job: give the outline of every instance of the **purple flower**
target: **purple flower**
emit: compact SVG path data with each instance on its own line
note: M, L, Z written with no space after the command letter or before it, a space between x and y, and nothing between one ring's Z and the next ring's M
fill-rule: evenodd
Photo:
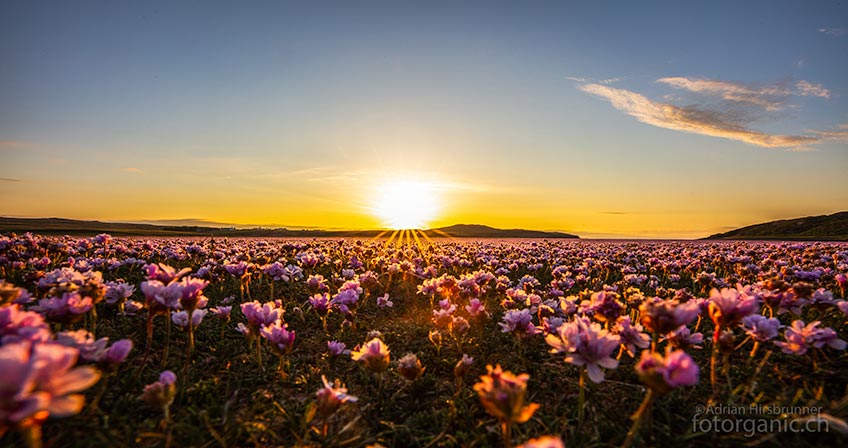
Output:
M337 341L327 341L328 350L329 354L334 356L345 355L350 354L350 350L346 350L346 346L343 342Z
M185 268L179 271L172 267L159 263L161 264L150 264L144 267L146 272L148 280L156 280L166 285L181 278L183 276L191 272L191 268Z
M570 322L565 323L558 328L556 335L550 334L546 336L546 343L552 347L551 353L566 353L565 362L580 366L585 365L590 379L597 384L604 380L604 373L601 368L615 369L619 362L611 357L612 352L620 346L620 338L604 330L596 323L591 323L585 318L577 318Z
M189 321L189 311L180 311L178 312L174 312L171 317L172 321L178 326L182 328L188 327ZM191 314L191 323L193 328L197 328L201 323L208 311L204 309L196 309Z
M635 348L638 347L644 349L650 345L650 337L646 334L642 332L643 328L641 324L632 325L629 316L620 316L616 322L612 329L612 333L619 336L621 345L625 348L629 356L633 357L635 353Z
M757 314L753 314L742 319L741 325L749 336L756 341L761 342L767 341L776 338L781 324L779 320L775 318L767 318L764 316Z
M661 334L669 333L681 326L686 325L693 321L700 314L700 310L698 302L691 300L684 303L680 303L673 300L648 299L639 306L641 318L641 324L652 333Z
M498 324L501 328L501 332L506 333L513 333L519 337L535 335L542 332L532 323L533 315L531 314L529 309L522 309L520 310L507 310L503 317L503 322Z
M317 402L317 406L316 413L321 419L325 420L332 416L340 407L344 403L350 402L352 403L358 401L357 397L347 394L347 390L338 379L332 385L327 381L326 377L322 375L323 388L319 389L316 394Z
M44 319L40 314L29 311L24 311L17 303L0 307L0 345L10 344L9 343L28 340L33 342L38 341L44 342L50 339L51 333Z
M712 289L710 293L709 312L711 318L717 327L728 328L738 323L743 318L756 312L759 308L759 296L747 293L744 288L742 292L736 289L730 288L722 288L720 291L716 289Z
M176 375L172 372L167 370L160 373L158 381L150 384L145 387L140 399L152 407L161 408L165 413L167 421L169 412L168 409L176 395Z
M351 352L352 360L364 363L370 370L376 373L380 373L384 371L388 368L390 360L390 351L380 338L375 338L370 340L360 347L358 346Z
M123 362L127 357L133 346L132 340L128 339L122 339L115 342L110 346L99 360L100 363L109 366L114 366Z
M820 325L819 321L812 322L807 324L800 320L795 320L790 327L785 330L784 335L786 342L775 342L775 345L781 348L784 353L790 354L803 355L810 348L821 349L825 344L836 350L844 350L846 347L846 342L838 338L836 332L830 328L816 328Z
M392 307L394 303L390 300L388 292L382 296L377 297L377 306L380 308Z
M281 355L289 353L292 349L295 341L295 332L288 330L287 324L283 323L282 320L278 320L270 325L263 326L260 331L260 335L269 342L277 353Z
M329 313L331 306L331 299L327 293L319 293L314 295L309 298L309 302L312 307L319 315L323 316Z
M698 384L699 374L699 369L697 365L688 354L681 350L675 350L664 356L645 350L635 368L638 375L651 389L658 393L663 394L674 388Z
M23 341L6 344L0 347L0 430L12 425L25 426L40 425L48 416L63 417L78 413L84 405L84 395L75 393L89 388L100 379L100 371L90 366L74 367L79 353L77 349L56 344Z
M693 334L689 328L685 326L682 326L677 329L667 334L661 341L667 341L674 347L678 349L701 348L701 344L703 343L703 334L699 332Z

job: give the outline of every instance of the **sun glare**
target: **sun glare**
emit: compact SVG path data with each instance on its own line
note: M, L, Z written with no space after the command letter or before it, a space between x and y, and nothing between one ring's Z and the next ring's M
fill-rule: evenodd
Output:
M434 184L418 181L404 181L385 182L378 189L374 209L375 215L382 220L384 225L394 230L407 229L424 229L435 216L438 211L438 194Z

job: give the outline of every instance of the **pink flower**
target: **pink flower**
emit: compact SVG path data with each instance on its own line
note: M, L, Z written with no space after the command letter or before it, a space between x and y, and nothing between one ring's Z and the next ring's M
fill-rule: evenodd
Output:
M374 338L367 342L361 347L356 347L351 353L353 361L361 362L372 371L376 373L380 373L384 371L388 368L390 360L390 351L380 338Z
M785 330L784 335L786 342L775 342L775 345L781 348L784 353L790 354L803 355L810 348L822 348L825 344L836 350L844 350L846 347L846 342L838 338L836 332L830 328L817 328L821 322L817 321L806 324L800 320L795 320L790 327Z
M743 318L756 312L759 308L760 296L747 294L744 288L741 293L737 289L729 288L722 288L720 291L716 289L712 289L710 293L709 312L711 318L717 327L728 328L738 323Z
M466 310L472 318L482 317L484 318L488 318L489 314L480 300L476 298L472 298L469 302L469 305L465 307Z
M156 280L166 285L174 281L191 272L191 268L184 268L178 272L175 268L159 263L161 264L148 264L145 268L148 280Z
M77 360L79 350L57 344L45 343L15 342L0 347L0 432L13 425L25 426L40 425L49 416L64 417L78 413L84 405L84 395L75 393L89 388L100 379L100 372L92 366L73 367Z
M487 374L480 377L481 381L473 386L487 412L505 424L520 423L526 422L540 406L535 403L525 404L525 398L528 378L528 374L515 375L508 371L504 371L499 364L493 369L491 365L487 365Z
M149 405L153 407L161 408L166 414L166 421L169 413L168 409L176 395L176 375L172 372L167 370L160 373L158 381L146 385L140 399Z
M339 355L350 354L350 350L346 350L346 344L342 342L338 341L328 341L327 343L328 347L328 351L330 355L339 356Z
M347 390L337 378L334 382L334 384L330 384L324 375L322 375L323 388L319 389L316 393L317 409L316 413L321 419L325 420L332 416L340 407L342 404L350 402L352 403L358 401L357 397L347 394Z
M642 353L639 363L635 367L637 373L643 381L656 392L662 394L674 388L698 384L699 370L697 365L688 354L681 350L675 350L663 356L645 349Z
M520 337L536 335L542 332L532 323L533 315L531 314L529 309L522 309L520 310L507 310L503 317L503 322L498 324L501 328L501 332L506 333L510 332Z
M73 323L79 321L83 315L92 309L94 305L91 297L84 297L76 292L65 292L59 297L48 298L39 300L38 305L35 309L43 313L46 318L51 321L63 323Z
M284 312L283 308L279 307L276 302L268 302L261 304L256 301L241 304L241 310L248 321L248 328L254 333L258 333L261 326L270 325L282 318Z
M263 326L260 331L260 335L269 341L269 342L277 353L281 355L289 353L292 349L295 341L295 332L288 330L287 324L283 323L282 320L278 320L270 325Z
M397 369L401 376L410 381L414 381L422 375L425 369L416 355L412 353L408 353L399 359Z
M51 336L49 328L41 315L35 312L25 311L18 304L13 304L0 307L0 346L14 342L26 340L43 342L49 340Z
M620 338L616 335L611 334L606 330L602 329L598 323L591 323L585 318L577 318L572 321L564 324L559 327L556 335L552 334L547 335L545 340L552 348L550 353L566 353L565 362L580 366L585 365L590 379L597 384L604 380L604 373L600 367L611 369L617 368L619 362L610 356L614 350L620 346Z
M186 311L181 311L177 312L174 312L171 316L173 323L182 328L188 327L189 321L188 315L190 314ZM196 309L191 314L191 322L193 328L196 328L201 324L203 319L208 312L207 310L203 309Z
M382 296L377 297L376 301L379 308L393 307L393 302L390 300L388 292Z
M781 324L779 320L775 318L767 318L764 316L757 314L753 314L742 319L741 325L749 336L756 341L763 342L776 338L778 335L778 331L781 327Z
M620 316L616 322L612 329L612 333L619 336L621 345L625 348L629 356L633 357L635 353L635 348L638 347L644 349L650 345L650 337L646 334L642 332L643 328L641 324L631 325L630 316Z
M682 303L672 300L667 300L649 299L642 303L639 307L641 319L641 324L652 333L661 334L669 333L681 326L686 325L693 321L700 313L700 308L698 302L692 300Z

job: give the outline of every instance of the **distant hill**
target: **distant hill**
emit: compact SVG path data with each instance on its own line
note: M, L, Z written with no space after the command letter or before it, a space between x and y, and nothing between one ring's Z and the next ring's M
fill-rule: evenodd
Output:
M220 227L189 225L165 225L87 221L56 218L18 218L0 217L0 232L28 232L58 235L91 235L106 233L116 236L184 236L259 237L299 237L303 238L322 237L376 237L384 233L388 236L385 230L338 230L267 228L238 229L231 227ZM516 229L500 229L479 225L457 225L447 227L425 230L426 235L432 237L483 238L577 238L577 236L558 232L550 232Z
M425 233L431 237L437 237L447 235L454 237L483 238L548 238L552 239L565 238L579 238L578 236L560 232L552 232L518 229L498 229L482 225L466 224L459 224L446 227L426 230Z
M753 225L710 236L705 239L719 239L736 240L741 239L798 240L848 241L848 211L827 215L815 216L775 221Z

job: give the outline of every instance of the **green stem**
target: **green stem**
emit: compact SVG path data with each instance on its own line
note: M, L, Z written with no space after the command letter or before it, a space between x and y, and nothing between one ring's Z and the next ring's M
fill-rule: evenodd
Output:
M625 441L622 446L622 448L629 448L632 444L635 437L645 417L649 410L654 398L653 390L649 388L647 393L640 406L631 418L634 421L628 433Z
M585 396L586 368L580 370L581 371L579 379L579 388L578 411L578 428L582 428L584 418Z

